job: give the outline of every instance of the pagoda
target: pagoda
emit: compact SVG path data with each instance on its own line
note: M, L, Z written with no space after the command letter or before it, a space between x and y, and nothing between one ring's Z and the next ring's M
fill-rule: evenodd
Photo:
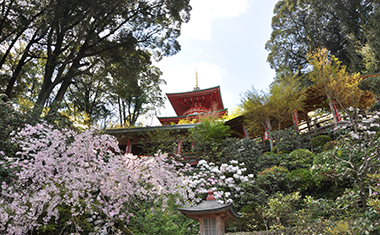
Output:
M191 121L195 119L199 123L199 118L203 116L214 116L221 117L226 114L227 110L224 107L221 97L220 86L213 87L205 89L200 89L198 86L198 77L196 72L196 85L193 91L184 92L178 93L166 93L167 96L172 106L175 111L177 116L169 117L157 117L162 125L178 124L179 121L183 119Z

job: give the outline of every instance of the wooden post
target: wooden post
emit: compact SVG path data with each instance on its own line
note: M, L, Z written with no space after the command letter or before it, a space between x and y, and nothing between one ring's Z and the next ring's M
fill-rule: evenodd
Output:
M308 117L308 113L305 114L306 120L308 131L309 133L311 131L310 120L309 115Z
M334 101L332 101L334 100L330 98L329 103L329 105L333 115L335 126L337 125L340 120L341 122L341 117L338 110L337 109Z
M299 129L299 121L298 112L296 108L292 113L293 122L297 129L298 131Z
M272 128L271 123L269 119L270 118L267 118L266 125L268 129L268 136L270 131L271 133ZM270 150L272 151L274 147L273 144L273 138L271 137L269 137L270 145Z

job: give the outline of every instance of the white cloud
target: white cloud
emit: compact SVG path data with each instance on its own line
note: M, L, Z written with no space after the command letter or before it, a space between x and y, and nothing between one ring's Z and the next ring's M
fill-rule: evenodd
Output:
M244 14L246 9L249 7L248 0L233 0L235 1L227 0L192 0L191 3L192 8L190 21L182 26L181 35L181 39L188 38L194 38L200 40L211 40L211 23L214 19L227 17L230 18L235 17L241 14Z
M173 93L191 91L195 88L195 71L197 68L198 76L198 86L202 89L218 86L221 86L222 97L225 108L234 108L236 102L232 102L236 98L234 94L227 93L227 88L223 87L223 80L227 80L228 76L227 72L224 67L212 62L209 63L205 62L195 62L189 58L184 58L176 56L164 59L155 65L160 68L163 73L162 77L168 84L161 86L163 93ZM191 18L188 24L183 24L181 31L181 35L179 39L181 45L184 47L186 43L188 48L195 43L193 39L207 41L211 41L212 37L212 21L222 18L233 18L245 13L248 8L251 1L247 0L192 0L190 4L192 5ZM166 101L165 107L160 109L160 116L176 116L176 115L169 101ZM201 48L199 61L203 58L211 59L215 55L209 55ZM183 39L190 39L189 42L183 43L180 41ZM159 125L158 119L154 121L154 125ZM183 61L179 64L177 60Z

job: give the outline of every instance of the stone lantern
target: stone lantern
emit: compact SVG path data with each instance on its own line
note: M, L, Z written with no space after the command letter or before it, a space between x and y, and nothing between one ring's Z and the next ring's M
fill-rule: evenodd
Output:
M213 191L208 191L208 196L205 201L200 204L193 207L187 208L178 208L183 214L192 219L199 222L200 226L200 235L225 235L225 219L236 219L241 216L236 212L231 204L221 204L217 202L213 196Z

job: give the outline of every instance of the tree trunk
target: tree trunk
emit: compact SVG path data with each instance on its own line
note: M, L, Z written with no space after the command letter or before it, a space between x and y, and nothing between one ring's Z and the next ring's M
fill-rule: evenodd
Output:
M115 224L115 228L116 227L121 230L124 235L133 235L132 231L129 230L125 225L123 221L119 220L117 220Z
M127 120L126 116L127 118L126 111L125 102L126 101L122 100L122 107L123 121L122 119L124 128L126 125L126 118Z
M270 118L267 118L266 123L267 130L268 132L268 136L270 136L269 138L270 142L270 150L272 151L274 147L273 141L273 137L272 137L269 135L271 132L272 128L271 123L269 119Z
M11 97L11 93L13 89L16 82L17 77L18 77L22 70L22 68L27 62L26 60L28 56L30 48L37 40L35 40L36 34L35 32L31 40L26 47L23 54L18 63L14 72L13 73L11 78L9 82L6 90L5 93L10 99ZM0 67L1 69L1 64Z

